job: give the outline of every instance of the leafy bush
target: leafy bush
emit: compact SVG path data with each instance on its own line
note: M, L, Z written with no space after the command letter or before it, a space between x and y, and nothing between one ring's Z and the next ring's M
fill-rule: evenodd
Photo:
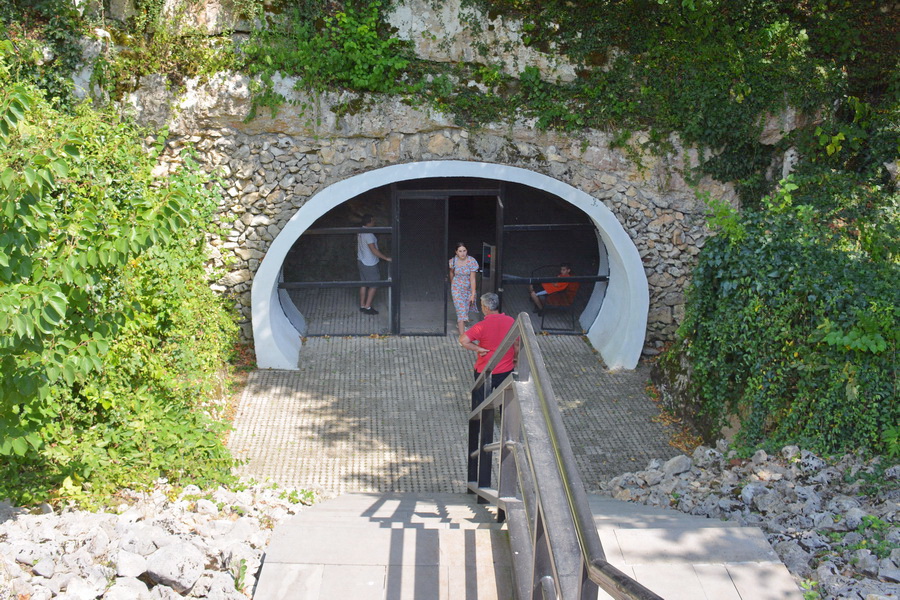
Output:
M45 499L53 492L74 500L89 487L94 494L109 493L119 485L144 486L157 477L228 479L230 459L221 439L221 430L204 406L214 394L235 327L221 305L206 286L203 252L207 223L218 202L189 159L182 170L162 180L151 175L157 152L147 152L140 144L142 132L110 113L79 106L72 114L52 108L36 89L12 82L7 64L12 45L0 43L0 217L0 456L0 496L27 503Z
M135 14L130 18L127 26L112 22L107 25L116 49L108 48L94 61L91 83L103 89L114 98L120 98L122 94L136 90L142 77L157 74L165 76L168 85L178 88L190 77L207 77L215 73L234 68L237 61L231 37L227 35L211 36L204 31L184 25L186 5L175 5L174 11L163 11L164 2L155 1L139 3Z
M840 205L844 199L821 198L830 190L816 190L811 181L801 181L802 186L787 184L759 210L749 210L727 217L719 211L720 234L708 241L693 272L685 320L679 331L679 342L666 360L685 354L691 364L692 391L700 407L698 418L711 438L735 416L741 425L737 440L744 445L801 443L824 453L859 449L886 451L887 434L900 420L896 358L900 337L900 267L896 262L875 259L850 235L807 204L796 204L795 191L804 199L818 194L821 204ZM881 202L896 207L897 192L879 195Z
M17 57L11 66L14 78L20 81L29 81L43 90L47 99L57 104L68 102L73 85L70 77L82 61L82 49L79 39L88 31L88 23L80 16L74 3L69 0L44 0L37 2L30 0L6 0L0 3L0 36L14 41Z
M328 86L340 86L364 92L397 92L402 90L401 75L409 63L406 51L408 44L381 32L381 1L372 1L348 4L347 9L328 14L323 6L312 5L297 7L278 15L269 15L263 26L255 29L251 39L241 47L247 70L252 74L259 75L263 84L257 95L257 104L274 107L284 102L284 98L273 92L272 77L277 73L300 77L303 84L321 90Z

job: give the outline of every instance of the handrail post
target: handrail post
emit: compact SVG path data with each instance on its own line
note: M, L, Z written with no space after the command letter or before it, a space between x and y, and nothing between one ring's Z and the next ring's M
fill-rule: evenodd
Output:
M492 460L492 452L485 449L485 447L493 442L494 420L494 409L490 408L483 411L480 423L480 443L478 464L477 484L479 488L483 488L490 487L491 480ZM487 503L487 500L481 496L478 496L478 503Z
M469 419L467 475L467 482L474 482L478 480L478 465L480 453L479 435L480 429L480 420ZM476 493L472 490L467 490L471 493Z

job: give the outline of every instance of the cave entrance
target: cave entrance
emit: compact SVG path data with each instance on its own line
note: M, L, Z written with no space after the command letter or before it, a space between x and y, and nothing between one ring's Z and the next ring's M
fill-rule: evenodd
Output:
M484 242L497 266L493 273L504 312L513 315L530 308L528 292L538 266L551 269L562 261L571 262L580 285L572 326L583 331L609 368L634 368L641 357L649 309L649 289L639 251L617 218L600 200L568 184L537 172L500 164L450 160L397 164L361 173L325 187L303 204L272 242L253 277L251 292L253 339L259 368L298 369L304 335L439 334L455 322L455 312L449 309L449 290L440 298L429 296L427 311L417 318L411 303L404 312L404 291L409 302L416 302L415 278L425 273L427 290L440 290L456 236L477 248ZM378 315L359 312L360 277L356 267L356 235L363 231L358 220L366 212L376 216L375 227L366 230L376 235L380 248L397 260L384 264L379 280L365 284L377 287ZM435 317L440 311L445 315L442 327ZM472 240L465 238L471 231L478 235ZM403 239L413 237L413 242L405 246ZM425 239L429 250L419 251Z
M464 243L479 265L478 294L494 290L500 295L502 308L508 315L531 309L528 295L531 279L542 266L544 277L560 262L572 262L574 273L588 280L573 309L578 316L586 310L595 290L604 295L607 273L605 249L587 215L575 207L543 191L518 184L478 178L433 178L394 183L367 191L331 209L314 222L292 246L284 262L280 282L282 306L301 336L342 335L443 335L455 330L456 314L449 288L448 263L458 242ZM393 260L380 262L381 280L365 284L378 288L372 305L377 315L359 311L359 289L362 285L356 264L357 235L363 232L375 234L379 250ZM578 321L570 319L562 328L549 315L544 327L558 333L583 333ZM376 226L364 228L361 221L364 215L374 215ZM470 323L479 319L478 314L469 314ZM598 302L591 312L599 310Z

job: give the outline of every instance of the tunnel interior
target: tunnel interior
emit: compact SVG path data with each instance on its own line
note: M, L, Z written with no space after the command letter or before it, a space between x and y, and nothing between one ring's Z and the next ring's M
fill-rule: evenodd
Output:
M531 309L527 284L515 279L553 275L560 262L570 262L575 275L608 276L607 251L589 217L576 206L540 189L517 183L470 177L445 177L411 180L370 189L338 205L321 216L295 241L282 264L280 287L282 307L301 335L442 335L455 330L456 315L449 292L448 263L457 243L462 241L483 268L486 260L495 271L503 312L513 315ZM374 215L378 248L393 261L380 263L381 277L373 304L378 312L376 316L359 312L359 275L356 258L357 237L364 214ZM592 320L601 306L607 281L581 283L573 308L583 322ZM580 327L554 321L548 313L546 329L581 334ZM479 293L490 287L479 273Z

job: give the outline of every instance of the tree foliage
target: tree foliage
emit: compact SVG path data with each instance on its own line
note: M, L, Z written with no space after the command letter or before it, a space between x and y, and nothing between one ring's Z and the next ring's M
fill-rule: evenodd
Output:
M711 438L736 417L740 427L739 440L747 446L800 443L827 453L860 449L897 455L900 426L897 353L900 340L900 235L900 196L886 166L897 160L900 137L896 111L880 111L852 96L832 118L795 139L804 156L794 175L773 195L739 214L714 201L711 223L719 234L706 243L693 272L686 313L676 344L663 364L672 369L683 355L690 365L693 396L699 408L696 419Z
M40 499L63 482L90 481L96 489L182 471L193 460L193 474L204 474L204 465L227 463L227 454L197 403L208 395L234 326L204 284L203 253L205 224L217 204L198 171L189 165L165 180L152 177L155 154L142 149L138 130L109 112L82 105L70 114L51 107L36 89L12 80L8 66L12 45L4 41L0 45L0 267L0 455L4 456L2 494L26 501ZM183 455L180 461L161 461L174 448ZM147 427L134 427L142 418Z

